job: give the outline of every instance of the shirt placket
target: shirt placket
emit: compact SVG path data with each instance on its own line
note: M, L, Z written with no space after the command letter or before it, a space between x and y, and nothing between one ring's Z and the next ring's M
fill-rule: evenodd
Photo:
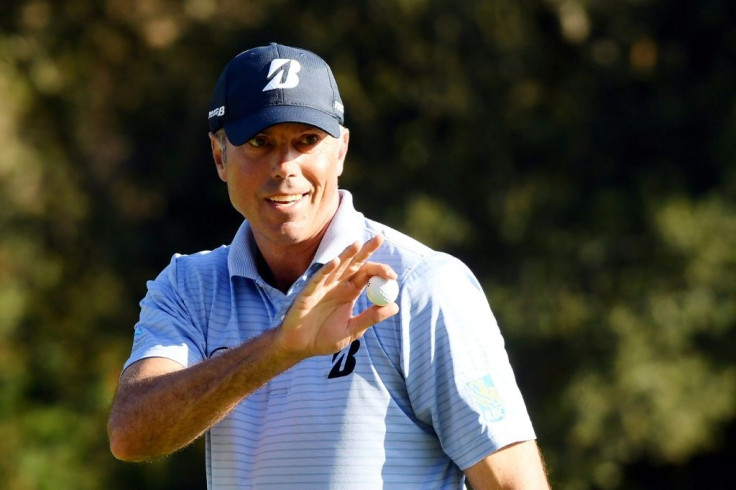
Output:
M304 288L309 279L323 264L316 263L311 265L303 275L298 279L294 283L280 301L280 305L272 323L271 328L275 328L282 324L288 310L297 296ZM269 393L270 397L278 397L287 395L291 384L292 374L296 365L273 379L269 384L270 388Z

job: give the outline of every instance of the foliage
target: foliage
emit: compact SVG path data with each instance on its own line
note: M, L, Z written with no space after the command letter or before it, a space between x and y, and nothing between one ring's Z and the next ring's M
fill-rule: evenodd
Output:
M200 488L203 470L201 443L167 459L142 466L117 463L107 451L105 420L119 371L129 351L137 301L171 254L211 248L229 242L239 222L211 165L205 118L212 87L223 65L240 50L275 40L312 49L330 61L342 90L352 146L343 182L365 213L461 257L478 273L499 319L555 484L561 488L647 488L653 482L671 488L714 488L734 477L732 465L713 464L732 452L736 393L736 165L736 97L736 25L733 5L723 0L704 0L676 6L662 0L596 1L591 0L483 1L378 0L349 2L170 0L5 0L0 7L0 426L0 479L14 488Z

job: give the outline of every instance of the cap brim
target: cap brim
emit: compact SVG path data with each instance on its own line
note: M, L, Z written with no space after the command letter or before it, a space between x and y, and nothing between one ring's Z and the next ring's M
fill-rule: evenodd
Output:
M333 116L313 108L301 106L271 106L263 109L257 113L224 124L225 131L230 142L236 146L240 146L263 130L274 125L284 123L301 123L311 125L321 129L336 138L340 136L340 122Z

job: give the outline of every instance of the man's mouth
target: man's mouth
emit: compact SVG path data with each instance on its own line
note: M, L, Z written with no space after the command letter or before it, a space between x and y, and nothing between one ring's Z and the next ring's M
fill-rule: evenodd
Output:
M290 205L296 203L304 197L304 194L289 194L287 195L280 195L272 196L267 198L268 201L276 204L285 205Z

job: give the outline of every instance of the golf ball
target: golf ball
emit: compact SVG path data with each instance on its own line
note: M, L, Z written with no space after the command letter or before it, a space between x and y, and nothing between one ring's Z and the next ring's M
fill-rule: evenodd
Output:
M397 281L392 279L386 279L379 276L372 276L369 280L367 285L366 292L368 299L374 304L380 306L384 306L394 301L398 297L399 287Z

